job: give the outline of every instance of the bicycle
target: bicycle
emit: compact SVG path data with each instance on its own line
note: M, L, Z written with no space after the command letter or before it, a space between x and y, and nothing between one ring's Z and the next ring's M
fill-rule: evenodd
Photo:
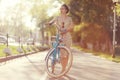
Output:
M56 37L51 37L56 39L55 40L52 44L52 48L51 48L46 56L45 60L46 64L46 70L49 76L53 78L58 78L65 75L70 69L72 65L73 57L72 53L71 52L65 45L66 44L61 43L64 41L62 40L64 39L60 38L59 29L57 26L58 34L57 33ZM63 54L62 52L64 52L65 55L66 53L67 59L67 63L65 67L65 69L64 71L61 63L61 59L64 59L61 57L64 57L60 55Z

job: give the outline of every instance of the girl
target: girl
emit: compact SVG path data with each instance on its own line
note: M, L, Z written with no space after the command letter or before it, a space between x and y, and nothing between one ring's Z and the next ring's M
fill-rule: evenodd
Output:
M62 36L63 40L63 42L68 49L70 49L70 47L72 43L72 38L70 32L73 28L74 26L73 21L72 23L72 18L67 15L69 11L69 9L67 5L65 4L63 4L60 9L61 14L57 17L53 19L53 20L49 22L49 26L50 25L54 23L56 24L59 29L60 35ZM62 67L62 73L65 69L67 64L68 58L68 57L64 51L63 50L60 51L61 53L60 57L61 55L61 61L60 59ZM54 67L53 65L52 71L54 74Z

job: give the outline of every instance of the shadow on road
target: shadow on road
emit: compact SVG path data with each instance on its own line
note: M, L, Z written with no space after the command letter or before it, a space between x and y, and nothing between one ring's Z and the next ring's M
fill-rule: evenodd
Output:
M66 75L62 77L57 79L53 78L49 78L48 80L76 80L76 79L68 75Z

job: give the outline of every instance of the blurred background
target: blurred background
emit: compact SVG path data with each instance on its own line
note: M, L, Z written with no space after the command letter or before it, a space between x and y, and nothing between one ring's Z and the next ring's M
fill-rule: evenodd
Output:
M28 44L45 45L49 45L50 43L50 38L51 36L56 34L56 30L54 26L52 27L47 27L46 28L45 23L49 21L53 18L59 15L59 10L60 6L64 3L66 3L70 8L69 17L70 15L73 19L74 24L75 22L75 26L71 34L72 34L73 42L73 47L76 47L85 50L94 51L96 56L97 55L103 53L108 55L112 55L112 57L115 57L115 55L119 55L120 53L120 16L120 7L119 0L0 0L0 44L2 45L6 45L8 41L8 44L14 46L19 45L19 43L22 43L23 45Z

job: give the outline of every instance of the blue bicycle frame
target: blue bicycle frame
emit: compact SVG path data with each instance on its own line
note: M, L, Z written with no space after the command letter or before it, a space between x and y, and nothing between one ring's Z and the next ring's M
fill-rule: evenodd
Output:
M60 57L60 49L58 47L60 44L60 38L59 40L60 35L58 34L57 33L55 42L52 43L52 48L53 46L54 50L52 54L53 59L52 60L52 65L54 65L56 60L57 60L57 54L58 56L58 60ZM61 44L61 46L62 46L62 45Z

